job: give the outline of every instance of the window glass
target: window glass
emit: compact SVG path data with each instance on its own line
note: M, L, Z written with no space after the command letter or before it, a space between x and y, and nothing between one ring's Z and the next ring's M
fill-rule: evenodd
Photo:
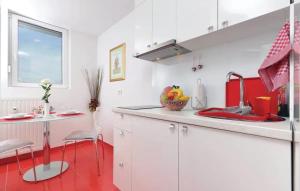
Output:
M44 28L39 26L24 22L19 20L18 23L18 32L17 65L17 79L18 83L38 83L45 78L50 79L53 84L63 84L63 75L62 77L63 69L62 65L63 61L63 44L62 33L60 32Z

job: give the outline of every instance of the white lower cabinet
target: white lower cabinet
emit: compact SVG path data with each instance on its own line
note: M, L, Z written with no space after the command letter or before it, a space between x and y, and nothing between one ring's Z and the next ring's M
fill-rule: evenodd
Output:
M114 128L114 149L113 170L113 179L114 185L115 185L122 191L131 191L131 168L132 170L131 161L131 137L132 137L131 133L127 131L122 129Z
M291 143L286 141L220 130L205 127L181 124L174 122L135 116L125 115L115 121L114 136L114 184L122 191L236 191L287 191L291 190Z
M166 121L156 120L148 118L138 117L134 121L133 127L132 148L132 191L178 191L178 124Z
M132 152L131 147L132 149L132 131L131 127L132 121L136 118L133 116L121 114L116 114L114 118L114 122L113 124L114 128L113 132L114 148L113 171L113 183L122 191L130 191L132 190L131 185L132 184L131 175L132 168L131 161Z
M291 190L291 155L290 142L231 132L196 126L180 124L179 131L179 191L190 191L194 190L209 191L287 191Z

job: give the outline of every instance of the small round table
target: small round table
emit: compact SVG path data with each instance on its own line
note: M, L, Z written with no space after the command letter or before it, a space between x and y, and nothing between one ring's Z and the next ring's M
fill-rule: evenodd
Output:
M31 119L17 120L5 120L1 119L0 121L0 125L5 124L13 124L32 123L36 123L40 122L43 123L43 164L36 166L36 173L37 181L41 181L49 179L54 177L60 174L62 161L51 161L50 158L50 132L49 125L51 121L54 121L70 119L78 117L83 115L84 114L80 114L69 116L62 116L53 114L46 117L36 117ZM34 177L33 168L31 168L23 175L23 179L26 181L31 182L35 182ZM63 165L62 172L66 171L68 169L69 165L67 162L63 161Z

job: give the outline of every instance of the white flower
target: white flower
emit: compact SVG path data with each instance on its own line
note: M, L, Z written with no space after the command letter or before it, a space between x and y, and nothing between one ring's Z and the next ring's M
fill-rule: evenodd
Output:
M41 86L45 86L46 87L50 85L51 85L51 81L48 79L44 79L42 80L41 81Z

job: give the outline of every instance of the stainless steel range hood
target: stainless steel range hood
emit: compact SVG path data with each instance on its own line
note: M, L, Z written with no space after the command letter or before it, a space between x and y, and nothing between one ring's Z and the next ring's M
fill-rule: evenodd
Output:
M134 57L145 60L152 61L156 61L179 55L185 54L191 52L191 50L189 50L177 44L176 45L176 40L173 39L164 43L158 44L154 46L148 48L148 49L141 53L137 53Z

